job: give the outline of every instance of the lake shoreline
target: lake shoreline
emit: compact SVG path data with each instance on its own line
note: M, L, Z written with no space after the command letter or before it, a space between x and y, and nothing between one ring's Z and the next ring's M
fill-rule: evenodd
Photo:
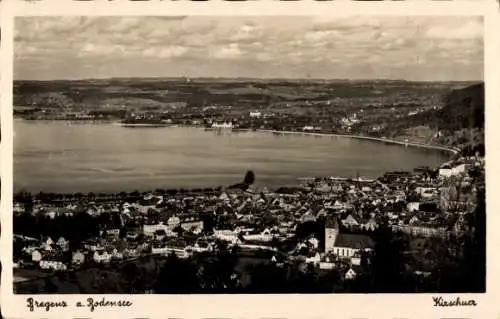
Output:
M16 169L26 172L16 176L21 184L14 183L14 192L23 191L37 192L44 191L59 193L69 190L76 192L110 192L145 190L171 188L182 188L186 189L207 188L234 183L239 180L239 173L232 171L224 173L226 165L235 166L242 175L245 170L252 169L258 173L264 186L274 189L284 186L296 185L301 177L340 177L351 178L360 174L365 178L376 179L391 171L411 171L418 167L428 167L435 170L448 161L451 150L442 147L408 143L412 148L399 147L406 144L401 141L343 134L291 131L240 129L227 130L229 136L233 131L233 137L227 136L222 139L209 132L203 133L207 129L199 125L172 125L171 130L166 128L161 130L139 129L138 133L124 129L112 128L113 123L86 124L82 127L63 121L48 121L55 124L45 129L46 121L22 121L14 124L15 130L19 130L16 138L18 145L24 145L23 139L31 140L29 136L47 135L49 140L48 153L41 152L38 145L28 148L25 155L21 149L14 152L16 165ZM107 136L118 138L124 146L137 147L143 151L142 156L152 155L151 164L149 157L144 159L145 163L143 168L141 159L134 157L124 162L114 152L120 148L104 143L107 156L104 163L100 164L99 156L102 152L77 165L77 170L59 163L67 158L74 159L80 151L73 145L50 143L54 132L66 132L84 142L83 154L93 154L94 142ZM50 155L54 155L50 163L55 172L55 165L59 165L80 181L69 181L61 172L47 173L35 171L31 174L28 169L31 162L46 161ZM241 159L241 152L248 146L264 150L274 150L272 144L276 146L277 156L268 163L268 154L259 152L258 156L251 152L249 159ZM186 138L196 147L194 152L168 154L170 147L180 147L179 139ZM204 163L197 165L205 153L210 154L211 158L223 160L223 164L207 164L213 172L198 172ZM192 158L195 169L180 166L179 171L174 161L170 165L162 164L166 159ZM214 145L226 151L216 154L203 148L213 140ZM309 154L309 146L313 149L315 144L319 145L318 152ZM128 183L131 179L135 181L128 186L116 184L115 181ZM345 160L351 158L359 160L359 164ZM298 159L288 158L287 154L296 155ZM62 176L52 181L53 175L58 174ZM32 184L23 181L31 181L32 175L36 175ZM353 138L351 143L340 138ZM59 150L65 145L69 152ZM337 146L343 153L336 154ZM319 137L337 137L324 140ZM123 168L128 168L127 173L122 173ZM338 159L338 165L330 164ZM241 133L241 144L237 133ZM116 163L108 158L116 158ZM104 172L106 179L101 179ZM369 153L363 151L365 146ZM154 176L161 173L162 177ZM286 141L278 138L285 137ZM258 134L244 134L253 132ZM239 145L244 148L235 148ZM104 167L101 173L100 166ZM143 150L145 144L149 145Z
M385 143L401 145L406 146L423 148L439 150L449 152L454 154L458 154L460 150L444 146L401 141L393 139L372 137L368 136L347 134L311 132L291 131L286 131L263 129L247 129L233 128L232 130L236 132L261 132L278 134L303 135L331 137L338 137L368 140ZM80 121L64 120L47 120L53 122L78 122L82 124L97 124L95 125L110 124L117 127L144 128L155 128L178 127L190 127L208 129L199 125L163 124L160 125L143 123L139 124L123 125L122 123L114 121L94 121L84 120ZM27 120L20 118L19 119L32 122L45 122L46 120ZM217 131L217 128L212 129Z
M460 150L442 146L427 144L416 143L400 141L392 139L379 138L359 135L355 135L332 133L325 133L305 132L289 131L267 130L262 130L242 129L241 131L246 131L263 132L279 134L302 135L320 136L329 137L327 136L335 137L350 138L368 140L386 143L395 144L413 147L417 147L431 149L439 150L449 152L454 154L458 154Z

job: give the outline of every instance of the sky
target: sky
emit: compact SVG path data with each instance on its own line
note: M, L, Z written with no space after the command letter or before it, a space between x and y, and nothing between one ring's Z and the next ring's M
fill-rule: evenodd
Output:
M370 17L364 16L343 17L327 16L241 16L237 17L179 16L179 17L21 17L15 19L14 78L38 80L126 77L241 77L264 78L377 79L399 79L421 81L483 81L483 21L481 17L453 16Z

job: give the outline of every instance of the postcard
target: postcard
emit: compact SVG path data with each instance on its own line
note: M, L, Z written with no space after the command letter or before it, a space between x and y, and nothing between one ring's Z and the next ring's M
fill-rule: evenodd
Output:
M1 83L1 231L1 311L5 318L430 318L498 318L498 215L498 133L500 69L500 13L497 1L401 2L223 2L163 1L132 2L108 1L14 1L2 4Z

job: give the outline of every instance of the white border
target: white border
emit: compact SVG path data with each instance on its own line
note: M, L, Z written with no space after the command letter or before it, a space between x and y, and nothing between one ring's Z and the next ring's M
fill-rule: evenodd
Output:
M2 31L1 70L1 120L2 138L1 145L2 199L0 204L2 229L1 246L1 259L3 267L1 286L1 311L5 318L69 318L73 317L140 318L148 317L191 318L326 318L334 317L371 318L500 318L500 310L496 307L500 300L497 286L500 267L497 263L499 238L496 229L500 222L497 212L500 208L500 199L495 193L499 186L498 170L494 166L499 159L498 148L500 137L493 119L500 118L500 97L497 93L500 83L500 35L499 7L495 1L415 2L347 2L343 1L315 2L226 2L156 1L136 2L122 1L106 2L102 1L64 2L60 0L46 0L38 2L7 0L0 4L0 20ZM485 31L485 82L486 98L487 191L487 293L474 295L445 295L449 297L472 298L478 302L478 307L459 307L441 308L433 307L432 297L437 295L425 294L347 295L343 294L325 295L177 295L173 296L151 295L93 295L94 299L104 296L109 300L127 299L134 303L134 307L103 310L91 313L85 308L78 309L73 307L53 309L49 312L41 311L29 312L26 306L26 295L12 295L12 152L13 148L12 129L12 96L13 16L38 16L117 15L206 15L218 16L233 15L351 15L383 15L388 16L411 15L484 15ZM87 295L38 295L42 300L65 300L72 304L79 300L86 301Z

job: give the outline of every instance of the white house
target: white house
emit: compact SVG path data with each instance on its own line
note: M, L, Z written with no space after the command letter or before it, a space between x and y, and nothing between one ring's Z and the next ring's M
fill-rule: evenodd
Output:
M258 234L251 234L243 235L243 239L252 241L269 242L273 239L274 236L268 228L267 228Z
M42 244L42 248L47 251L51 251L53 250L52 246L54 243L54 242L49 236L46 241Z
M199 220L190 220L188 221L184 221L181 223L181 227L185 230L187 231L191 231L196 234L198 234L202 232L203 230L203 221Z
M232 242L236 239L237 239L237 232L231 229L214 229L214 237L221 240Z
M170 228L170 229L174 229L175 227L179 226L181 222L179 217L175 216L171 216L167 221L167 223Z
M51 261L41 260L39 264L40 268L44 269L63 270L67 270L67 266L63 263L59 261Z
M13 208L13 212L16 213L23 213L25 210L25 208L23 204L18 203L14 203Z
M335 264L331 262L320 262L319 264L319 268L323 270L330 270L334 268L335 266Z
M349 269L345 274L345 279L347 280L351 280L355 279L356 275L357 275L355 271L351 268L349 268Z
M309 238L308 242L312 245L314 249L317 249L319 245L319 240L314 237L310 237L312 238Z
M117 249L118 248L113 248L111 253L112 259L115 259L120 260L124 259L124 254Z
M108 254L108 252L104 250L105 251L98 251L94 252L93 259L96 263L106 263L111 261L112 255L110 254Z
M418 202L410 202L407 204L407 208L409 212L411 212L418 211L420 206L420 203Z
M79 251L75 251L77 252L73 252L72 257L72 263L78 265L84 263L85 259L85 255L81 252Z
M219 200L226 201L230 201L230 199L228 195L224 192L219 196Z
M445 166L446 167L441 167L439 170L439 176L442 177L448 178L452 176L453 175L453 171L451 167Z
M161 223L150 225L146 225L148 224L143 225L143 234L146 236L154 236L154 235L157 231L162 230L166 233L171 230L172 227L170 227L160 222Z
M43 256L42 255L38 250L34 250L34 252L33 250L31 254L32 258L32 261L37 262L41 261Z
M251 112L249 113L250 117L255 118L260 118L261 116L261 112L255 111L256 112Z
M199 253L204 252L209 252L213 250L213 246L209 243L204 241L198 241L192 246L190 246L185 249L187 250L191 250L191 251Z
M132 258L137 257L139 256L139 252L137 248L131 247L129 247L125 249L123 253L124 257L128 258Z
M109 236L111 236L118 237L120 232L120 229L109 229L107 230L106 231Z
M68 251L69 249L69 241L68 241L62 237L60 237L56 243L59 248L63 251Z
M357 234L344 234L340 233L337 237L333 249L333 253L340 257L347 258L351 258L358 254L364 250L369 250L373 249L374 245L373 240L369 237L365 235Z
M364 229L373 231L374 230L378 227L378 224L374 218L370 218L368 222L367 222L363 225Z
M342 222L343 225L347 227L354 227L359 226L359 222L351 215L348 215Z

